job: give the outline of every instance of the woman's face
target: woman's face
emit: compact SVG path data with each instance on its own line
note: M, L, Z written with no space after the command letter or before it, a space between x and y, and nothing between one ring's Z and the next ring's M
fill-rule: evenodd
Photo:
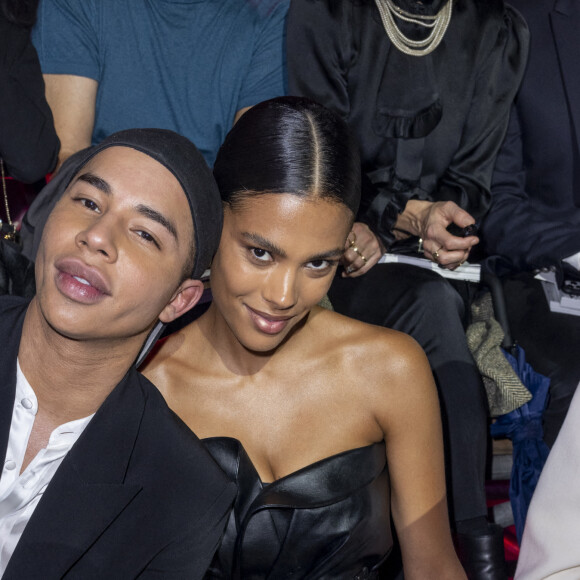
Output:
M258 352L267 352L277 347L327 292L343 252L345 241L352 223L352 214L346 206L332 201L300 197L292 194L272 194L250 195L235 210L226 205L221 242L211 268L211 286L215 304L233 335L247 349Z

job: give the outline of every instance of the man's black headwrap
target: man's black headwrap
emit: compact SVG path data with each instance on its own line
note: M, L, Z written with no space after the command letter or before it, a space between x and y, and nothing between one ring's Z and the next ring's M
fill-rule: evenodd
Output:
M153 158L169 170L178 180L189 202L194 227L195 255L192 278L199 279L210 264L211 260L217 249L221 233L223 217L221 201L217 186L210 170L201 154L190 140L172 131L161 129L131 129L118 132L108 137L98 145L81 151L67 159L53 180L43 189L30 208L23 223L21 234L25 253L29 259L34 260L42 235L42 231L50 213L72 180L87 162L104 149L115 146L128 147L139 151Z

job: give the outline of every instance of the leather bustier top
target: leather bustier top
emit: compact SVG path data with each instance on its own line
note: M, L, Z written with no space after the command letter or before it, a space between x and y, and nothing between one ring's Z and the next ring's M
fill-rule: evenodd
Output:
M225 436L203 440L207 449L230 478L238 484L238 494L222 542L206 578L233 579L341 579L378 578L377 568L390 552L392 545L390 522L390 490L384 441L348 451L324 459L268 484L263 483L239 441Z

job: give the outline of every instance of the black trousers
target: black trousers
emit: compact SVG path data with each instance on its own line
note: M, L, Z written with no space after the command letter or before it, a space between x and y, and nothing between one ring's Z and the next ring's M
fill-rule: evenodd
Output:
M329 296L336 311L365 322L384 326L410 334L422 347L427 355L437 384L442 413L447 475L448 499L452 521L458 521L486 515L487 511L484 486L487 438L488 405L480 375L466 343L464 325L467 314L465 301L461 294L468 283L451 283L438 274L425 269L403 264L377 264L367 274L355 279L343 278L338 273L333 282Z
M503 284L511 335L525 350L527 362L538 372L550 378L549 398L544 415L544 439L548 445L552 446L564 420L570 403L580 379L580 317L551 312L539 281L535 280L532 273L523 273L504 280Z

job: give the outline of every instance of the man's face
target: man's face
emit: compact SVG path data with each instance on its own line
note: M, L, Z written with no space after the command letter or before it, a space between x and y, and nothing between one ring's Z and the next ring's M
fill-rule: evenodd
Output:
M79 340L96 339L114 340L146 335L158 318L165 322L174 318L173 301L180 299L182 273L193 242L193 227L188 201L178 181L167 168L145 154L130 148L116 146L103 150L85 165L74 178L51 214L45 227L36 260L37 298L41 310L49 325L62 335Z

